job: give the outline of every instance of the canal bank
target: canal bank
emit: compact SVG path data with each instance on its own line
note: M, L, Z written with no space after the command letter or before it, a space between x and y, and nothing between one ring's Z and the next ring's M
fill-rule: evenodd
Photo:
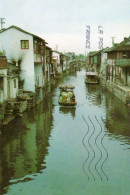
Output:
M8 124L13 120L18 117L22 117L24 112L28 112L29 111L38 104L43 101L48 94L52 92L57 85L58 81L59 83L61 79L62 81L62 77L64 77L68 75L70 71L74 72L71 70L67 70L62 73L58 73L54 76L56 77L51 78L50 81L46 82L44 86L42 87L36 87L35 92L24 91L20 94L17 97L17 98L7 101L4 102L0 104L0 128Z
M128 194L130 189L129 186L130 159L129 155L130 141L129 142L130 130L129 118L130 110L117 97L107 91L102 89L99 85L86 85L84 81L85 79L85 70L71 74L63 79L51 93L46 97L47 99L33 108L29 114L25 112L22 118L18 118L2 129L0 137L0 155L2 155L0 167L1 178L0 183L2 194L27 195L39 194L40 195L47 194L51 195L55 194L72 195L102 195L114 195L116 194L121 195ZM71 84L75 86L75 94L77 102L77 106L69 109L59 106L58 102L59 92L59 85L62 84Z
M100 84L105 88L112 93L124 103L129 106L130 104L130 88L129 86L121 85L119 85L116 81L116 83L110 80L106 80L106 77L104 76L99 75L98 77L100 80Z

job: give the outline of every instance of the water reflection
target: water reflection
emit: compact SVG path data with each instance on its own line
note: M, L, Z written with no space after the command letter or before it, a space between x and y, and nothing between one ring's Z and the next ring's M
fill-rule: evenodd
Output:
M121 141L126 142L124 143L130 144L130 117L129 119L130 113L130 109L116 97L110 93L107 93L106 91L106 101L105 106L106 104L106 120L105 124L110 134L110 136L120 140Z
M102 89L100 85L95 85L97 84L93 85L86 85L86 98L90 100L90 102L91 102L95 105L96 105L100 106L102 102L103 98L103 94Z
M130 111L121 101L110 93L104 90L98 85L85 85L83 76L85 75L85 70L77 73L72 73L70 77L65 77L57 84L60 85L62 81L65 84L71 83L76 86L75 91L78 104L76 107L58 107L59 88L57 87L44 102L31 111L32 112L25 113L22 119L17 119L2 130L0 137L0 154L2 157L0 163L0 183L2 194L7 192L13 195L10 184L29 181L35 178L35 185L36 191L33 192L33 185L30 181L28 185L23 184L23 189L27 190L29 185L31 191L30 193L40 192L37 186L39 183L39 176L43 176L40 187L44 185L44 190L54 190L54 188L65 192L67 186L73 182L74 193L78 187L79 193L85 188L92 188L93 184L90 179L88 187L80 166L83 161L83 168L84 172L88 171L88 166L97 177L95 184L95 191L93 194L98 194L96 190L99 190L99 186L98 179L100 179L98 172L105 178L101 169L101 167L109 178L110 189L113 188L113 183L119 179L122 181L122 176L118 170L123 170L126 174L128 171L126 170L124 165L116 165L120 157L115 155L113 148L116 149L117 154L123 155L126 160L128 155L127 153L122 153L122 147L115 148L115 140L117 140L119 145L122 142L128 145L130 142L130 125L129 121ZM97 163L99 158L92 162L90 166L89 165L93 157L92 151L85 151L85 147L89 149L89 143L94 148L96 158L100 155L99 148L95 149L96 145L100 144L102 151L103 162ZM108 190L106 183L103 183L101 193L106 194L106 189ZM101 144L104 144L109 153L109 157L107 160L107 152L105 153ZM88 132L88 126L82 118L83 114L90 127ZM121 189L120 184L116 183L116 188ZM95 132L90 140L90 138L95 126ZM121 158L121 164L123 164L125 160ZM77 176L81 184L77 183ZM12 187L12 188L17 188L18 184ZM54 139L49 139L52 134ZM49 143L52 146L49 151ZM46 166L46 159L48 158L48 163ZM54 110L54 104L57 105ZM90 118L93 122L93 126L90 120ZM111 182L112 177L115 179ZM43 172L45 174L37 174ZM127 178L127 174L123 178ZM114 177L113 175L114 170L115 172Z
M128 107L116 97L111 93L102 88L100 85L86 85L86 97L92 105L103 107L105 106L106 117L105 122L105 126L109 133L109 136L115 138L119 140L125 144L130 144L130 117L129 119L130 113L130 108Z
M74 120L75 117L76 107L64 107L60 106L59 108L59 112L65 115L69 114L70 113Z
M27 113L25 113L22 119L17 119L13 122L11 123L3 129L1 134L0 137L1 142L0 153L2 157L0 163L0 172L1 178L0 180L1 192L4 193L6 192L5 187L9 185L11 179L16 179L16 183L19 178L24 178L23 181L30 179L30 178L26 179L23 177L32 174L38 173L42 170L46 168L45 158L48 153L49 139L50 133L53 126L53 108L52 101L46 101L46 100L31 112ZM44 114L43 112L44 109Z

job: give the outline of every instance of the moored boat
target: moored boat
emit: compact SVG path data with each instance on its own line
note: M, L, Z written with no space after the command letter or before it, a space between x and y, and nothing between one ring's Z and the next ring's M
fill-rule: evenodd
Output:
M98 76L96 72L86 72L86 76L85 83L88 84L98 84L99 83L99 79Z

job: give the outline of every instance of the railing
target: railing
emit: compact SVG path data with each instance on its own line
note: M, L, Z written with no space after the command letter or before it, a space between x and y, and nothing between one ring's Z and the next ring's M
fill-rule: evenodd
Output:
M125 66L123 67L127 66L130 66L130 59L116 59L116 65L121 66Z
M113 65L114 67L114 65L123 67L130 66L130 59L108 59L107 62L108 65Z
M110 81L106 81L112 86L112 88L117 90L121 92L124 96L129 97L130 97L130 91L126 90L115 84Z

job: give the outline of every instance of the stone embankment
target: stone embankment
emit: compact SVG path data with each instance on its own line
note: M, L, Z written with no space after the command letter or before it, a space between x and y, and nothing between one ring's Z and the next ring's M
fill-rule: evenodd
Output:
M4 103L0 104L0 128L6 125L11 122L11 121L17 117L22 117L23 113L29 111L30 111L30 109L34 107L42 101L48 94L49 93L53 90L54 86L56 86L57 81L62 81L62 78L71 71L66 71L66 72L59 74L56 75L55 78L51 79L48 83L47 81L43 87L37 87L35 91L35 93L31 92L23 91L21 92L20 90L19 96L18 94L17 98L6 101Z
M121 86L116 83L113 82L109 80L106 81L106 77L101 75L98 76L100 80L100 84L105 88L111 92L123 102L127 105L130 106L130 87L126 86Z

